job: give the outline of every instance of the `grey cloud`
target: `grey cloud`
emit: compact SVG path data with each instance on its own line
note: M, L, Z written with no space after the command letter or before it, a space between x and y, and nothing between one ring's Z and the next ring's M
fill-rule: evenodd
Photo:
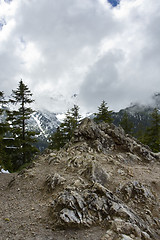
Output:
M87 47L95 59L98 51L99 44L104 37L114 35L115 30L118 32L120 28L120 24L115 20L110 10L101 5L98 0L94 1L90 0L61 0L57 1L36 0L32 1L20 1L18 9L15 17L16 25L11 36L10 36L16 43L19 42L19 45L13 46L12 55L16 47L18 50L20 47L20 39L24 44L24 49L26 44L30 42L35 44L43 59L37 62L32 70L25 69L25 66L21 66L19 62L24 60L21 55L23 51L14 60L25 79L31 79L32 88L36 91L38 85L43 84L48 81L54 90L57 91L57 86L63 88L63 84L66 92L72 88L72 84L75 80L72 78L76 76L77 86L78 89L78 84L81 80L75 69L78 67L82 68L91 63L94 59L89 59L85 50ZM13 69L16 77L17 73L18 72ZM12 68L12 64L10 62L10 68ZM85 60L88 58L88 62Z
M17 19L19 23L18 30L29 40L34 40L38 43L40 39L42 45L47 46L46 37L52 42L52 46L59 44L64 49L68 44L77 47L89 44L89 45L98 41L104 36L112 33L116 30L111 27L113 23L114 23L114 27L119 24L113 22L113 17L110 11L106 11L97 1L85 0L70 0L48 1L42 0L40 1L36 0L33 2L24 4L22 0L22 5L19 9L19 18L17 15ZM21 11L23 9L23 16L22 18ZM118 25L117 29L118 32Z
M90 69L80 89L80 97L82 105L87 104L87 108L91 111L95 110L95 107L99 105L104 100L108 103L113 105L114 101L123 93L122 89L120 89L119 84L120 86L120 81L117 66L118 62L122 59L123 59L123 56L121 52L117 51L118 52L111 52L106 54L99 59Z
M66 95L71 95L74 93L79 93L80 104L83 109L96 111L95 110L102 100L106 100L110 107L117 110L121 107L127 106L130 102L137 101L146 101L155 91L159 91L160 87L159 77L160 75L160 57L159 53L160 49L160 31L158 27L160 22L159 12L160 10L160 5L158 1L153 3L149 0L144 0L122 1L123 4L119 6L117 10L101 4L99 0L35 0L31 1L19 0L12 0L9 5L17 1L17 9L15 15L9 17L15 21L15 24L5 41L0 42L0 65L2 70L0 75L1 89L8 93L11 89L15 89L21 77L34 93L38 100L44 102L45 96L50 97L54 96L55 92L59 92ZM27 49L30 42L36 48L35 53ZM102 50L102 42L106 44L106 49ZM4 27L8 27L8 21L7 25L3 27L0 33L4 34ZM62 108L62 100L59 107ZM117 18L115 13L120 14Z

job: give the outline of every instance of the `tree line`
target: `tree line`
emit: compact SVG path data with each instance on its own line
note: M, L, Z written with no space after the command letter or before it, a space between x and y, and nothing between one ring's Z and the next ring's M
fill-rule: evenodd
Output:
M32 94L28 87L21 80L16 90L12 90L12 93L10 97L6 102L4 94L1 90L0 93L0 166L12 172L19 170L23 166L31 162L34 156L38 151L34 144L37 138L36 135L37 133L33 131L29 131L27 127L27 121L31 116L34 111L29 105L34 101L32 98ZM69 110L68 110L62 123L60 124L55 133L53 133L49 140L49 148L58 150L70 141L74 134L74 132L81 120L81 117L79 111L79 106L75 105ZM160 116L157 109L155 109L151 115L151 125L143 131L136 136L142 143L146 144L150 147L152 151L156 152L160 152ZM102 102L98 108L98 112L94 114L93 120L98 124L104 122L109 124L113 123L113 111L109 110L106 102L102 100ZM121 127L123 128L126 133L134 136L134 126L133 122L129 118L127 112L124 112L123 116L120 122ZM7 107L12 106L14 107Z

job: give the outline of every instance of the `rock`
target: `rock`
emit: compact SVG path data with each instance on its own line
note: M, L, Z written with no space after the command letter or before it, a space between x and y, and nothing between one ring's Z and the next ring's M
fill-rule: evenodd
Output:
M55 186L63 185L66 180L64 180L66 179L62 177L57 173L56 173L52 175L48 175L46 178L46 180L47 186L48 186L50 190L53 190L57 187Z
M121 240L134 240L134 239L124 234L123 233L120 239Z
M140 144L140 142L134 138L130 136L125 134L124 130L120 127L116 127L116 126L112 124L110 125L106 123L102 123L98 125L92 120L88 118L84 118L78 128L76 130L73 137L72 142L83 142L83 141L87 142L88 146L89 146L94 149L98 152L104 152L112 150L121 149L122 149L132 154L131 156L133 161L139 161L141 157L143 161L151 162L156 160L160 161L160 155L158 154L152 153L149 148L144 145Z
M139 202L145 202L151 200L155 199L154 198L154 197L150 190L142 184L141 183L137 181L132 181L134 182L129 182L127 183L119 190L123 200L127 201L131 201L129 200L134 199L138 201Z
M51 214L54 220L54 223L58 226L68 226L77 227L88 226L98 224L102 222L110 223L111 227L110 229L117 234L117 233L126 234L134 234L136 237L141 235L141 229L145 229L147 228L144 221L135 213L125 205L109 191L99 183L95 183L92 187L82 190L72 188L66 189L58 194L52 203L51 209Z
M117 234L111 230L108 230L106 233L100 240L112 240L117 239Z
M145 232L142 231L142 235L141 233L142 239L147 240L151 240L150 236Z
M108 182L110 177L109 174L104 171L101 166L99 166L95 163L92 161L90 161L86 167L85 171L83 173L84 176L89 180L94 183L97 183L95 182L102 184L100 185L106 186L106 185Z
M129 236L134 236L134 239L136 237L140 238L141 236L141 231L139 227L135 224L128 221L123 220L125 219L119 218L114 218L114 219L112 222L111 220L110 229L113 231L118 234L125 234Z
M84 159L80 156L75 156L77 157L72 157L68 159L67 163L68 167L74 168L74 167L78 168L82 166L84 166Z

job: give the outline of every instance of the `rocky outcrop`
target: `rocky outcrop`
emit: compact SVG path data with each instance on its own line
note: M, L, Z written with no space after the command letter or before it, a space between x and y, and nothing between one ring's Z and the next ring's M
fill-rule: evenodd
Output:
M53 191L57 186L63 185L66 180L57 173L56 173L52 175L51 174L46 177L46 183L48 187L49 191Z
M66 224L73 226L89 226L93 224L98 223L105 221L108 223L116 217L118 217L136 224L145 229L146 228L144 222L139 218L136 215L133 211L126 206L108 190L100 184L96 183L92 187L83 189L84 188L78 189L74 187L68 187L62 192L58 195L56 199L52 202L52 206L54 210L53 212L56 216L56 223L61 225Z
M78 228L89 227L97 225L102 225L106 227L106 233L100 240L130 240L134 239L141 240L145 240L158 239L159 235L159 231L154 229L160 228L160 223L157 217L153 216L150 209L153 207L159 209L159 206L153 193L151 188L146 186L137 180L129 181L125 181L133 177L131 165L144 163L149 164L153 162L159 162L159 155L153 153L146 147L133 138L125 134L122 128L118 128L113 125L109 125L105 123L98 125L91 120L86 118L81 123L70 143L66 145L64 150L59 151L53 159L49 160L50 164L56 164L55 159L64 159L66 166L65 171L69 172L74 177L73 181L68 181L66 176L65 181L61 175L48 176L47 182L50 187L54 191L62 182L63 186L60 190L53 198L50 210L50 214L56 227L71 228ZM114 178L120 179L118 176L122 177L124 184L120 184L120 188ZM113 190L111 190L111 185Z
M89 144L88 145L94 149L99 152L104 152L116 150L119 150L128 152L132 154L136 154L138 156L136 157L141 157L143 161L147 161L150 162L156 160L154 159L160 160L160 156L159 155L152 152L151 151L148 146L142 145L139 141L134 138L130 136L125 134L124 130L120 127L116 127L116 126L112 124L110 125L106 123L102 123L98 125L92 120L87 118L85 118L82 122L79 127L75 132L75 135L73 140L74 142L85 141Z
M152 201L156 199L155 198L149 189L139 182L137 181L132 181L134 182L129 182L124 185L120 190L120 194L125 202L133 200L133 199L139 202L145 203L147 201L154 202Z
M116 197L115 195L100 184L96 183L92 186L88 186L87 188L83 185L79 186L79 188L68 186L64 191L60 192L53 202L52 201L51 213L54 220L54 224L58 227L58 226L63 227L89 227L93 225L101 224L105 226L109 229L103 239L145 239L147 240L156 239L157 235L151 230L146 222L141 218L135 212Z

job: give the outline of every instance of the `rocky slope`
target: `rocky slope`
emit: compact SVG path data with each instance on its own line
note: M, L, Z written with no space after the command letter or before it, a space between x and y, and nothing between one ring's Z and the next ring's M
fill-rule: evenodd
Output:
M18 174L0 174L0 200L2 204L0 206L0 228L1 232L0 239L32 239L43 240L51 239L60 240L64 239L97 240L156 240L160 239L160 155L152 152L148 148L129 136L125 134L123 130L112 125L104 124L97 125L91 120L87 118L82 121L70 143L58 152L46 150L44 154L38 157L29 168L24 170Z

